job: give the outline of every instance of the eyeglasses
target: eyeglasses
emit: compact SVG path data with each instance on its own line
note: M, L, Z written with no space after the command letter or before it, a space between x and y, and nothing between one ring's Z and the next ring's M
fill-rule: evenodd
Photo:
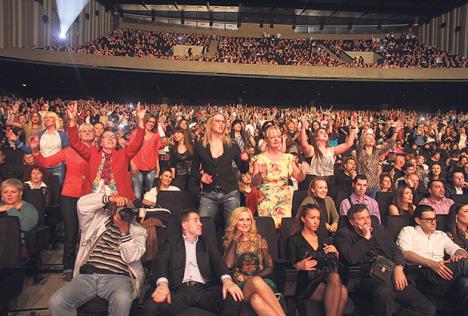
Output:
M436 217L432 218L420 218L420 220L425 221L428 223L434 223L438 222L438 218Z

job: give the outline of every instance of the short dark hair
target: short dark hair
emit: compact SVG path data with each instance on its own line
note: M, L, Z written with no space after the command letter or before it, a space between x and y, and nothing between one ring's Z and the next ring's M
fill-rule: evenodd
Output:
M354 158L355 157L346 157L345 159L344 157L343 164L343 165L349 163L347 162L351 160L356 161Z
M434 179L432 180L431 180L428 182L427 189L432 189L433 185L433 183L437 182L441 182L445 187L445 182L443 180L439 179Z
M359 174L353 179L352 183L356 183L358 179L359 180L366 180L366 181L368 180L366 176L362 174Z
M416 218L420 218L422 217L422 213L427 212L435 212L435 211L431 206L427 205L418 205L414 211L413 215L415 219Z
M195 210L191 209L186 209L188 210L185 210L180 213L179 220L181 224L186 221L188 220L189 216L193 213L197 214L199 213Z
M365 210L369 211L367 206L364 204L358 203L351 205L351 206L347 213L347 216L348 220L352 220L354 218L354 214L359 213Z

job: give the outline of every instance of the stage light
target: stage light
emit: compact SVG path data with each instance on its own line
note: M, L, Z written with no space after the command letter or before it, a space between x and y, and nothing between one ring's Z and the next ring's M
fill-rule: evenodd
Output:
M60 32L59 37L62 39L66 38L66 34L68 30L88 2L90 0L76 0L72 1L66 0L56 0L57 5L57 9L60 22Z

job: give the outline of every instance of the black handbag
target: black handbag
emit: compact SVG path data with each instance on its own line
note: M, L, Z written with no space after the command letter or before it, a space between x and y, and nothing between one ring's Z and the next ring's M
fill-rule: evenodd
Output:
M390 260L385 257L378 255L374 260L369 271L369 276L372 278L380 280L386 283L387 284L391 284L392 282L392 277L396 264Z

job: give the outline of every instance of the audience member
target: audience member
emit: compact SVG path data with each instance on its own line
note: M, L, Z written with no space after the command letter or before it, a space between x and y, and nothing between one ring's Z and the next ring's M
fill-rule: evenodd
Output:
M431 207L435 210L436 214L448 214L450 208L454 203L454 201L450 199L445 197L445 185L443 181L439 180L431 180L428 184L428 189L429 197L422 199L419 203L419 205L426 205Z
M371 216L372 215L376 216L381 222L379 208L377 201L370 197L365 194L367 190L368 185L368 181L365 175L358 175L354 179L352 184L353 188L353 193L348 197L341 202L340 207L340 215L347 215L349 209L355 204L365 204Z

